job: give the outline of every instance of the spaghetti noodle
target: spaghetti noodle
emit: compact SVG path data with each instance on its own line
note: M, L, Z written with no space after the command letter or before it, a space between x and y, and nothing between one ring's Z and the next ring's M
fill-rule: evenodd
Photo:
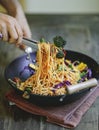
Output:
M66 88L67 85L77 84L78 82L82 82L83 80L87 80L88 78L88 67L85 63L81 62L81 63L78 61L72 62L66 58L65 54L64 53L64 57L59 58L56 56L60 50L62 51L62 47L61 49L54 44L44 42L42 43L38 43L38 49L37 53L36 60L37 61L35 65L34 65L36 69L35 68L35 73L25 81L20 83L21 84L17 86L20 90L25 91L26 89L30 92L34 94L47 95L53 96L54 95L62 95L67 93Z

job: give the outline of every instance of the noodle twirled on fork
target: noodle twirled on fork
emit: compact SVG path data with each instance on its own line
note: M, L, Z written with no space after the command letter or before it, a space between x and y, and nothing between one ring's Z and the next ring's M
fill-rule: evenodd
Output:
M57 47L56 44L52 43L54 44L43 42L39 42L38 44L38 48L36 58L36 64L34 65L36 69L35 68L35 73L31 76L25 81L23 82L21 81L17 87L21 90L25 92L26 90L31 93L33 94L46 95L54 96L57 95L63 95L67 93L67 91L66 87L70 85L79 83L89 79L91 77L90 73L91 71L85 63L77 61L72 62L71 60L66 59L66 51L62 50L64 49L58 45ZM60 42L59 40L58 42ZM64 44L64 41L63 42Z

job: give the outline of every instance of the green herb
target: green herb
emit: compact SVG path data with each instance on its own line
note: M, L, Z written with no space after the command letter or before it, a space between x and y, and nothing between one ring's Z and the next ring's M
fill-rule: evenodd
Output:
M26 91L25 90L22 96L26 99L29 99L30 98L30 94Z
M28 94L31 93L32 89L31 87L26 87L24 91L28 93Z
M61 65L59 65L57 66L58 70L59 71L63 70L63 66Z
M57 36L53 38L53 39L55 46L60 47L58 48L63 48L65 46L66 42L61 36Z
M56 55L57 58L63 58L64 56L64 54L62 50L59 50L57 54Z
M40 39L40 43L42 43L46 41L44 40L46 39L42 38Z
M69 64L69 66L72 70L73 69L72 64Z
M81 74L80 72L80 76L81 78L85 76L86 74L86 72L82 72Z

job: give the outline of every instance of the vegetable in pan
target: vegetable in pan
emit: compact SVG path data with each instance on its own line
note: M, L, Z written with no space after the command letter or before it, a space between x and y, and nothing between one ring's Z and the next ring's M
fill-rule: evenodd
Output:
M32 64L28 66L32 69L35 70L35 73L29 77L26 81L21 81L20 83L17 79L16 81L18 85L17 88L25 92L25 96L31 93L34 94L45 95L54 96L59 95L63 95L67 93L67 87L72 86L70 85L75 85L82 82L86 81L92 78L92 73L91 69L86 65L88 64L78 61L72 61L66 58L66 51L64 51L63 47L65 46L66 42L62 37L58 36L54 38L54 43L51 44L47 42L46 44L45 39L38 43L38 48L36 58L36 63L32 65Z

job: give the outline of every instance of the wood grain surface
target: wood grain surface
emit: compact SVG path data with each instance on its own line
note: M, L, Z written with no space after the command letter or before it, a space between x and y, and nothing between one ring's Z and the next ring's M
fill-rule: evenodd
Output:
M27 15L27 17L32 33L32 37L36 40L41 39L39 38L43 37L48 41L52 41L52 38L57 35L60 35L65 38L67 42L66 49L72 50L76 51L81 52L93 58L99 63L99 16L97 15L47 15ZM40 116L36 116L28 113L22 110L21 110L15 106L9 106L9 104L6 100L5 98L5 94L10 88L10 87L5 79L4 75L4 71L7 65L14 59L19 56L23 55L24 53L13 45L0 41L0 130L51 130L66 130L68 129L46 122L45 118ZM99 128L99 97L92 106L83 117L82 121L80 123L75 129L76 130L98 130Z

